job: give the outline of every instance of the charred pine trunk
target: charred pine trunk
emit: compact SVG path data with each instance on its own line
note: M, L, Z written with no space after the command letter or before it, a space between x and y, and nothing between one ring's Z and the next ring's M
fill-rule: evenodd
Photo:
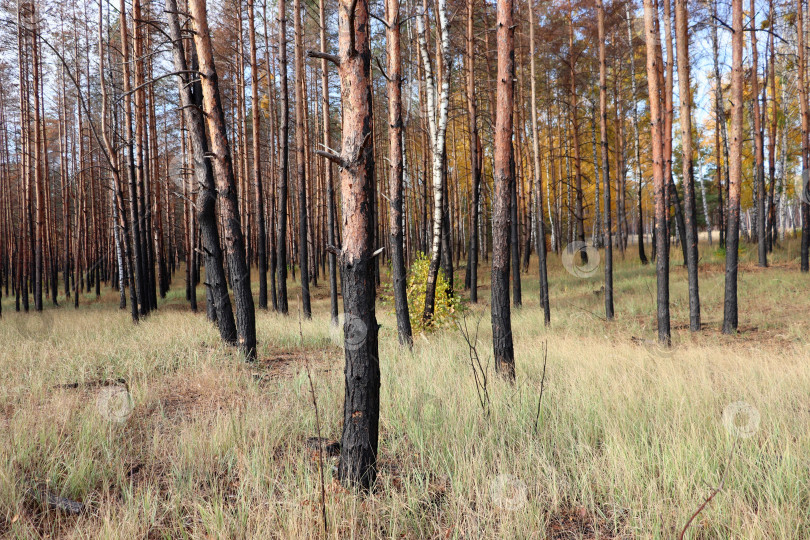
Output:
M304 91L305 77L303 57L303 33L301 0L294 0L295 24L295 62L296 86L295 93L296 137L298 196L298 211L299 243L298 247L301 287L302 310L304 318L311 319L312 314L310 298L310 275L307 224L308 226L306 186L306 161L304 103Z
M511 190L514 179L512 138L513 132L514 81L514 41L513 0L497 0L497 44L498 63L497 72L497 108L495 128L494 182L492 228L493 244L491 287L491 317L493 336L493 347L496 371L508 380L515 381L515 365L509 296L510 250L509 252Z
M754 172L756 216L756 233L758 245L758 263L760 267L767 267L767 253L765 199L764 162L764 142L759 100L759 87L758 54L755 0L751 0L750 22L751 26L750 38L751 44L751 86L753 113L754 147L755 168Z
M399 342L401 346L412 347L412 334L407 295L407 274L405 265L403 235L403 125L401 87L403 82L400 37L400 9L399 0L386 0L386 24L388 110L389 134L389 159L390 213L389 217L392 275Z
M675 12L677 43L677 55L679 88L681 137L683 154L682 163L682 175L684 187L686 266L687 264L690 314L690 331L700 331L701 323L698 274L698 241L696 221L697 216L694 187L692 140L690 71L689 56L688 9L685 0L675 0Z
M256 221L257 227L256 250L258 259L259 281L259 287L258 308L267 310L268 305L267 278L268 265L267 256L267 238L265 216L263 179L261 174L260 127L260 118L261 114L258 94L259 80L259 72L257 58L256 35L254 17L254 0L247 0L251 75L251 100L253 167L253 190L256 207Z
M656 256L658 341L669 347L671 340L669 298L669 265L667 205L666 200L667 183L665 177L663 129L664 123L661 107L663 89L658 75L660 56L657 52L660 48L660 35L655 23L657 13L652 0L644 0L644 22L646 42L647 74L651 119L651 131L655 205L655 236L654 241Z
M120 0L119 6L120 16L121 48L122 55L125 127L126 147L126 155L129 191L129 206L132 236L131 241L133 259L131 269L132 286L137 290L137 307L141 316L148 314L149 308L149 302L146 296L146 288L145 283L141 228L141 216L139 210L139 203L135 163L132 102L131 95L131 81L128 30L125 0Z
M599 47L599 84L601 155L603 167L603 175L604 187L603 191L605 228L604 233L605 267L605 291L604 295L606 319L611 321L614 317L613 285L612 226L610 170L607 123L607 97L606 74L607 70L605 44L605 12L602 0L597 0L597 6Z
M224 112L221 105L217 73L213 58L213 52L207 19L206 0L189 0L189 6L194 32L194 41L198 58L203 100L203 108L210 137L210 155L216 180L216 185L224 224L226 253L236 309L236 323L239 348L250 362L256 358L256 336L254 304L247 269L244 238L242 232L233 167L225 122Z
M332 167L331 163L325 163L326 200L327 208L327 244L333 247L336 243L335 234L336 221ZM328 65L326 59L321 59L321 83L323 130L323 143L326 148L331 148L329 92L328 81ZM337 275L337 262L336 255L330 250L327 254L329 270L330 294L330 316L331 324L335 326L339 325L338 308ZM326 32L325 0L320 0L319 4L320 40L321 50L325 52L327 47Z
M198 191L196 202L196 208L202 243L202 250L205 259L206 283L216 315L216 322L223 340L234 346L237 342L237 332L223 265L223 257L217 224L216 207L216 186L212 164L206 157L208 146L205 130L205 123L202 112L203 103L202 84L193 73L197 68L195 47L190 48L191 63L186 61L176 0L166 0L166 8L169 32L172 42L173 59L175 71L181 73L178 78L178 86L183 112L189 133L194 164L193 172Z
M736 334L738 325L738 305L737 290L740 207L740 198L742 174L743 116L744 75L743 70L743 17L742 0L732 0L732 68L731 89L732 115L731 140L729 160L729 195L728 222L726 246L725 291L723 326L722 330L724 334Z
M345 356L345 391L343 428L338 476L344 484L368 490L375 484L379 428L379 403L380 373L378 353L378 326L375 311L376 295L373 246L374 238L374 159L372 139L372 105L370 32L368 0L339 0L339 53L336 58L322 52L315 56L328 57L337 64L340 78L343 115L342 122L342 151L340 155L327 150L318 150L318 154L340 165L341 196L343 211L343 240L339 255L341 270L344 312Z
M467 285L470 290L470 301L476 304L478 300L478 251L479 237L478 233L479 223L481 173L480 138L477 123L477 106L474 73L475 59L473 24L474 0L466 0L467 15L466 36L466 52L465 56L466 70L468 120L469 124L470 167L472 184L472 200L470 226L470 237L468 255L468 270L469 280Z
M534 167L537 210L536 214L537 226L537 250L539 262L540 296L540 303L544 312L544 326L550 326L550 311L547 268L547 255L545 235L545 224L543 214L543 194L541 156L539 146L539 132L537 108L536 70L535 37L534 11L531 4L528 9L529 13L530 40L531 96L532 131L532 147ZM471 27L468 27L468 34L471 34ZM468 48L468 54L472 54L471 48ZM548 182L553 181L549 177ZM468 84L472 84L472 80Z
M801 108L801 142L802 164L805 174L810 168L810 122L810 112L808 108L807 82L805 73L806 69L806 55L804 39L804 25L803 0L797 0L798 67L798 78L799 96ZM801 272L808 272L810 268L808 257L810 250L810 205L805 197L801 197L801 204L802 237L801 242Z
M276 212L277 220L276 242L277 254L277 281L278 311L283 314L288 314L287 274L287 223L288 201L289 149L289 104L287 67L286 0L278 0L278 34L280 97L280 160L277 190L277 208Z
M632 22L631 7L627 3L626 8L628 43L630 51L629 59L631 75L632 95L633 102L632 109L632 115L634 135L637 185L637 232L639 259L642 265L647 265L649 262L645 252L644 243L643 198L643 177L641 167L640 148L638 118L638 97L635 64L635 50L633 45Z

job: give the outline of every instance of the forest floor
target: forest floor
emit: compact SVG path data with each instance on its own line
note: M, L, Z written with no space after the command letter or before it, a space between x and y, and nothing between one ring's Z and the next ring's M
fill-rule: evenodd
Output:
M704 329L689 333L686 271L680 264L680 248L673 247L672 294L673 349L656 346L654 265L640 266L636 246L615 255L615 321L604 321L603 265L588 278L574 277L554 254L550 260L551 327L545 329L539 307L536 260L523 278L523 307L512 311L518 381L511 387L492 375L489 288L481 286L481 303L465 311L470 329L481 319L477 346L487 373L488 415L482 407L465 340L456 327L417 337L412 352L399 351L391 303L378 304L382 382L378 485L368 497L348 492L335 481L335 457L325 456L326 509L329 538L549 538L554 539L677 538L687 521L716 488L722 488L692 523L685 538L810 538L810 369L808 276L799 274L797 239L779 247L768 270L756 267L756 247L744 243L739 276L740 334L722 336L723 253L702 244L700 282ZM340 439L343 398L342 332L329 327L328 280L314 288L313 319L299 323L296 284L291 284L291 316L258 312L259 361L249 366L222 344L203 311L192 314L184 297L183 273L176 274L170 296L145 320L134 326L112 291L83 295L80 308L48 306L43 315L14 313L13 299L3 299L0 342L0 538L323 538L317 453L306 441L318 434L306 368L312 375L324 439ZM545 347L548 353L538 420ZM480 274L488 282L487 262Z

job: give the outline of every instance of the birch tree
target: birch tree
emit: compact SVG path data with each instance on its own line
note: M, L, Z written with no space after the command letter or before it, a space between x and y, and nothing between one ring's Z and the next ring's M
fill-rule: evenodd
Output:
M447 11L446 0L437 0L438 30L440 38L441 61L442 65L440 81L438 87L436 82L427 43L427 2L424 0L422 12L416 16L417 24L418 44L423 65L427 108L428 129L432 158L432 187L434 204L430 262L426 284L426 291L424 309L422 316L425 323L429 323L433 317L435 304L436 282L441 260L444 195L444 171L446 155L446 133L448 121L450 83L450 31Z

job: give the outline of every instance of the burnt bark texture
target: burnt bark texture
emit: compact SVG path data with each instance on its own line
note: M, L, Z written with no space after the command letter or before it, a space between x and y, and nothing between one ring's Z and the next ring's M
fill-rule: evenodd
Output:
M242 231L231 152L227 134L224 112L221 103L217 72L214 64L213 51L207 20L206 0L189 0L189 7L194 35L194 42L198 58L202 96L202 103L210 138L210 158L213 163L216 185L222 216L226 254L235 303L238 346L249 362L256 359L256 347L255 309L251 290L247 265L244 238Z
M743 70L743 17L742 0L732 0L732 63L731 86L731 142L729 156L729 188L726 247L725 290L723 325L723 334L736 334L738 325L738 300L737 296L738 280L738 258L741 184L742 176L743 114L744 75Z
M404 253L403 222L403 168L404 164L402 102L401 89L403 80L400 35L400 9L399 0L386 0L386 9L387 86L388 96L389 148L389 163L390 213L389 217L392 275L399 344L411 348L413 339L407 297L407 276Z
M664 121L662 113L662 97L663 89L658 75L660 59L660 35L655 22L657 11L652 0L644 0L644 22L646 45L648 91L650 98L651 128L655 208L655 243L657 286L657 321L659 342L667 346L671 343L669 296L669 270L667 184L665 177L664 154Z
M261 136L260 125L261 111L258 92L259 82L259 76L254 15L254 0L247 0L248 12L251 77L251 109L252 125L253 175L254 179L253 186L256 209L256 221L257 227L256 250L258 259L259 285L258 308L267 309L268 305L267 282L268 263L267 256L267 237L265 215L263 177L262 179L260 142Z
M491 278L491 319L493 335L493 348L496 372L512 382L515 378L515 365L509 293L510 251L509 247L511 188L515 181L513 163L513 121L515 57L514 42L513 0L497 0L497 84L494 165L494 183L492 229L493 247Z
M286 15L286 0L278 0L278 40L279 62L280 106L280 137L279 176L277 186L277 208L276 212L277 220L276 240L277 254L277 285L278 311L283 314L288 314L287 270L287 221L288 199L289 153L289 94L287 70L288 64L287 58Z
M690 318L690 331L700 331L701 322L698 275L698 241L696 221L696 207L694 187L691 109L690 67L689 60L688 10L686 0L675 0L675 12L680 112L681 142L683 152L682 167L682 174L684 189L684 200L685 218L684 222L686 243L686 260L688 279Z
M602 0L596 0L598 24L599 52L599 85L601 158L603 166L603 177L604 217L605 221L604 234L605 266L605 289L604 294L606 319L611 321L614 317L613 286L612 223L611 210L610 164L608 143L607 118L607 94L606 77L605 16L604 6Z
M306 176L306 142L304 110L304 85L306 76L304 68L302 9L300 0L294 0L294 7L295 20L294 24L295 34L295 85L296 145L296 153L298 204L299 243L298 247L301 287L301 296L303 317L311 320L312 314L310 296L310 286L308 238L307 227L308 220L307 215Z
M339 479L346 485L369 490L375 482L379 427L380 372L378 354L378 327L375 310L376 297L373 244L374 238L374 159L372 139L372 105L370 33L368 0L340 0L338 18L339 52L338 57L343 115L342 122L342 152L340 156L331 155L330 159L341 163L340 174L343 233L340 257L344 313L345 369L344 419L338 473Z
M176 0L166 0L166 6L169 34L172 40L172 48L174 67L178 74L178 89L192 148L192 157L194 161L193 173L198 190L196 201L196 209L200 229L206 276L206 285L210 294L215 314L215 319L223 340L232 345L237 344L237 335L233 311L228 291L216 215L216 187L212 165L206 157L208 147L202 110L203 100L201 84L198 77L191 77L189 71L197 70L196 51L194 47L189 48L191 63L187 62L182 39L181 28Z

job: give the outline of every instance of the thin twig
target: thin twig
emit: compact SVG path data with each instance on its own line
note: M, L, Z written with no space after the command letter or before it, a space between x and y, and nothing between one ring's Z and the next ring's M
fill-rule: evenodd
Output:
M727 472L732 458L739 442L739 437L737 437L727 459L726 460L724 469L721 476L720 483L704 501L692 515L682 530L679 536L679 540L683 540L686 531L694 520L723 488Z
M317 435L318 439L318 462L320 478L321 498L320 504L322 513L322 519L325 537L328 537L328 527L325 497L325 487L323 461L323 455L324 449L319 413L314 386L309 365L308 355L304 352L301 311L301 300L299 294L298 299L298 315L300 343L301 352L305 362L305 367L309 384L311 397L315 413Z
M544 341L543 347L544 357L543 368L541 380L540 391L537 408L536 416L534 426L534 431L536 434L537 431L541 408L541 406L544 390L544 383L546 375L546 371L548 351L548 346L547 341Z
M486 417L489 417L490 409L490 399L488 393L488 381L486 371L481 362L477 349L478 333L483 314L478 320L476 324L474 336L471 339L467 321L466 313L462 318L463 326L461 322L456 324L469 349L469 359L470 365L473 371L479 402Z

